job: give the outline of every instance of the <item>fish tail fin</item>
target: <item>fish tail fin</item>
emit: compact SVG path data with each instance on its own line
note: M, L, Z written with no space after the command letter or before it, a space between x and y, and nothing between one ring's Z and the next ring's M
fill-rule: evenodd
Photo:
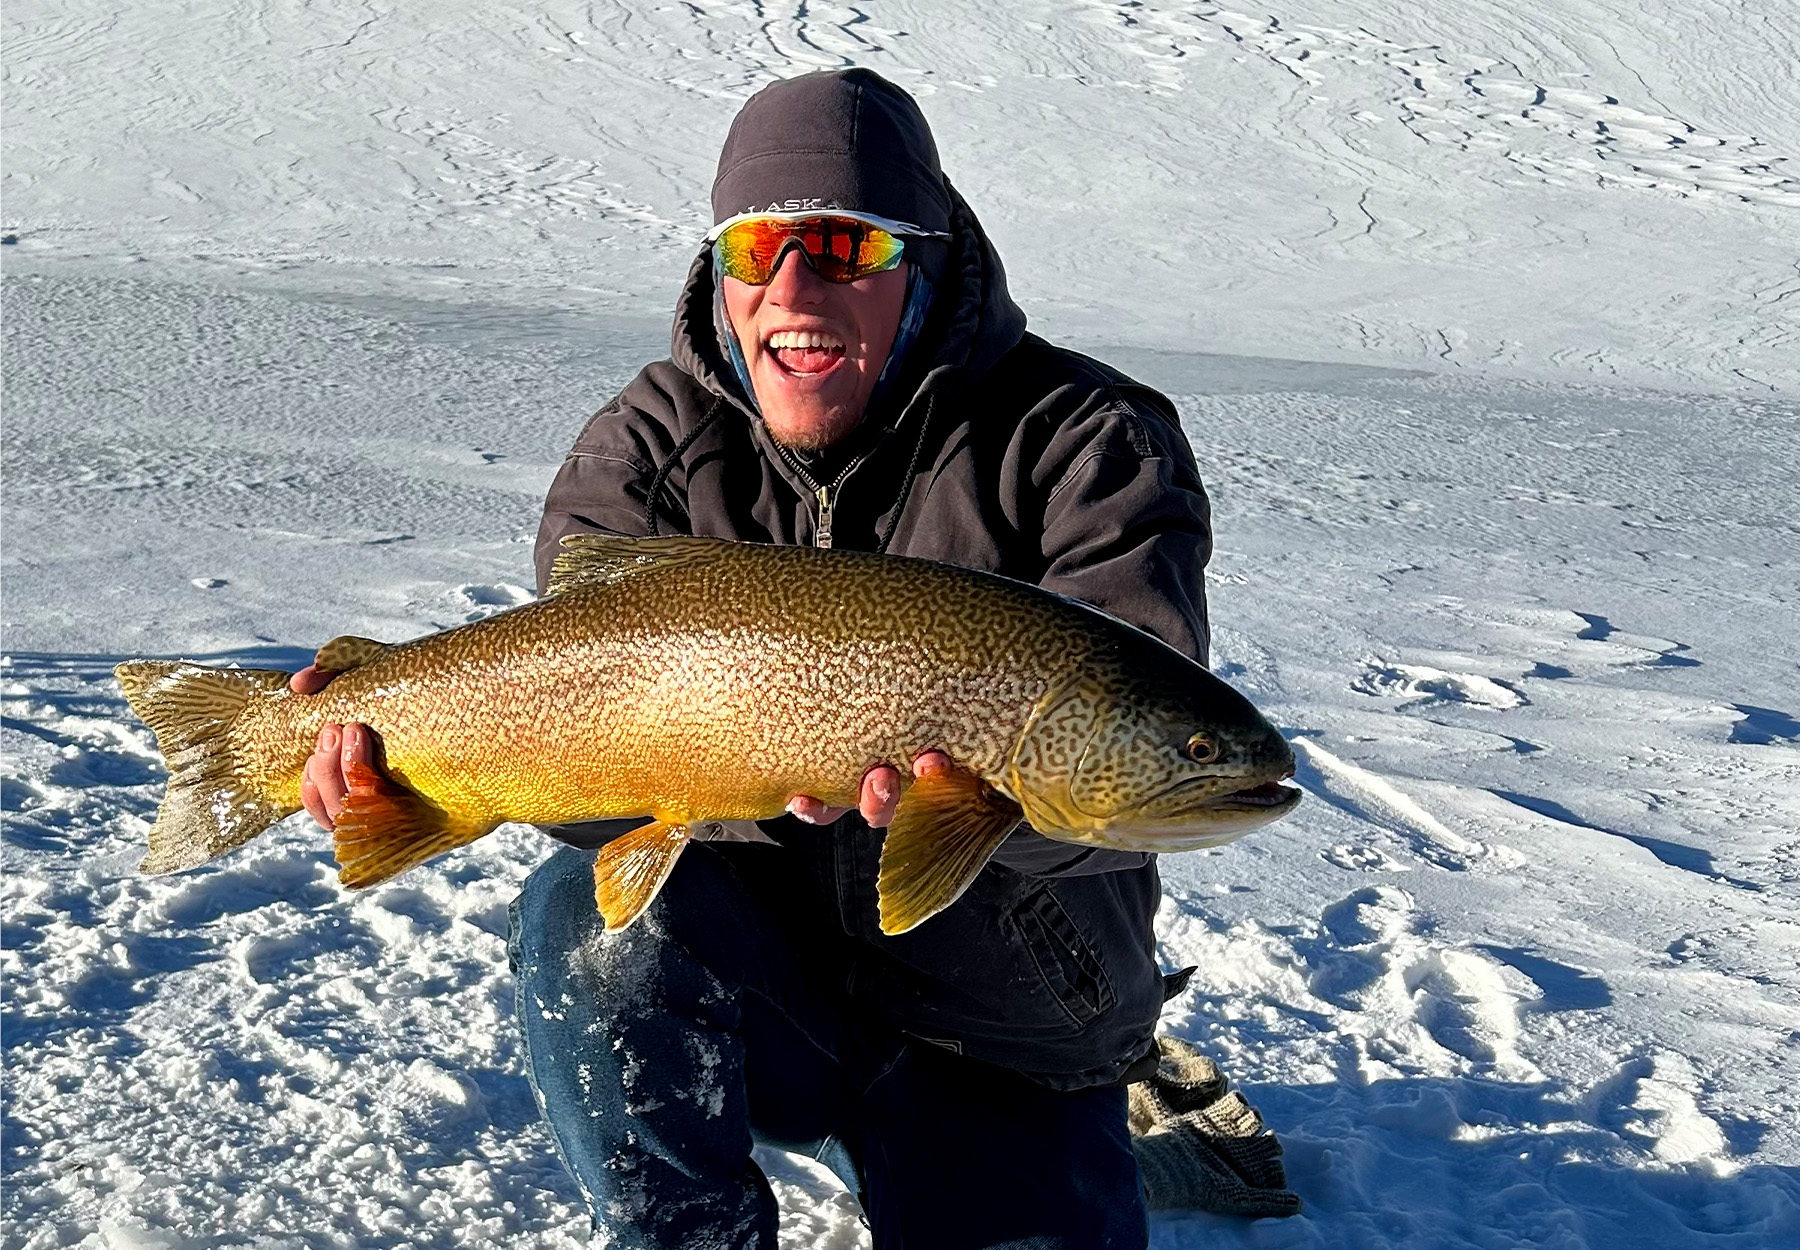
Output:
M334 840L340 883L351 889L378 884L444 852L477 840L495 828L495 823L457 817L374 767L354 760L345 767L346 792L344 805L335 822Z
M165 795L149 837L149 848L138 869L145 874L160 875L198 866L242 845L298 807L267 790L282 779L267 777L242 756L242 743L231 731L258 696L285 688L290 674L269 670L215 668L174 661L142 660L119 664L113 671L133 712L153 731L170 776ZM296 770L304 765L305 750L296 756Z

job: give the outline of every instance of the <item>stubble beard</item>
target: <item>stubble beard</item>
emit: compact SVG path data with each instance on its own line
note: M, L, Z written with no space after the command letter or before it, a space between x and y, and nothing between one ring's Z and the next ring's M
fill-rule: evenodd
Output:
M773 441L783 448L810 454L823 451L843 440L861 424L862 415L851 417L833 413L820 420L781 423L780 428L763 415L763 424Z

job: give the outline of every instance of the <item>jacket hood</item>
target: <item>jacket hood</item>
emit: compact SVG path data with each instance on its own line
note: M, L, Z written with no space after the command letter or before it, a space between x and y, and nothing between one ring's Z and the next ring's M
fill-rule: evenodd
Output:
M1002 262L971 209L946 178L943 183L951 206L952 247L944 283L926 330L912 351L929 354L929 362L922 371L914 361L908 365L890 411L894 425L925 393L945 391L980 376L1022 339L1027 318L1009 294ZM676 305L671 348L672 361L710 392L727 401L761 424L740 392L714 317L715 291L711 246L703 246L695 257Z
M733 121L721 152L712 198L715 224L740 213L794 211L835 208L873 213L933 231L948 230L950 208L936 147L928 124L912 95L868 68L857 67L813 73L773 82L749 98Z

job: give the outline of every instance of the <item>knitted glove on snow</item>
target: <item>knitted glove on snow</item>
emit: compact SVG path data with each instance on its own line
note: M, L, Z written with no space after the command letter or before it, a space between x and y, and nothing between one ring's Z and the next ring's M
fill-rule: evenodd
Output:
M1248 1216L1289 1216L1302 1209L1299 1197L1287 1189L1279 1142L1241 1095L1230 1091L1229 1083L1216 1064L1183 1039L1157 1037L1161 1060L1156 1074L1127 1090L1133 1145L1152 1210L1187 1209Z

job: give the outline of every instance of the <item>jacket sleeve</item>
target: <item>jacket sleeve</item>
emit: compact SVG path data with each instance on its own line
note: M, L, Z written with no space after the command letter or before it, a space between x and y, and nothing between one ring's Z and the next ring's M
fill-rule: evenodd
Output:
M588 420L555 477L548 492L534 552L540 591L546 586L562 538L572 533L599 532L639 538L650 534L649 493L658 485L655 512L657 533L690 534L682 475L676 474L657 484L657 470L674 455L680 419L678 412L685 407L691 420L694 397L688 396L685 404L672 393L678 371L666 361L648 367L613 401Z
M1050 437L1036 482L1043 498L1042 527L1043 587L1091 604L1154 635L1203 664L1208 663L1209 637L1203 571L1211 553L1210 509L1190 447L1167 400L1145 387L1104 389ZM1136 868L1153 858L1144 853L1082 847L1050 840L1022 825L998 850L993 859L1011 869L1039 877L1080 875Z
M1057 471L1046 483L1041 543L1045 567L1043 587L1087 602L1154 635L1206 666L1210 643L1203 574L1212 551L1210 508L1188 443L1165 399L1144 389L1135 394L1112 394L1098 412L1053 441L1047 461Z

